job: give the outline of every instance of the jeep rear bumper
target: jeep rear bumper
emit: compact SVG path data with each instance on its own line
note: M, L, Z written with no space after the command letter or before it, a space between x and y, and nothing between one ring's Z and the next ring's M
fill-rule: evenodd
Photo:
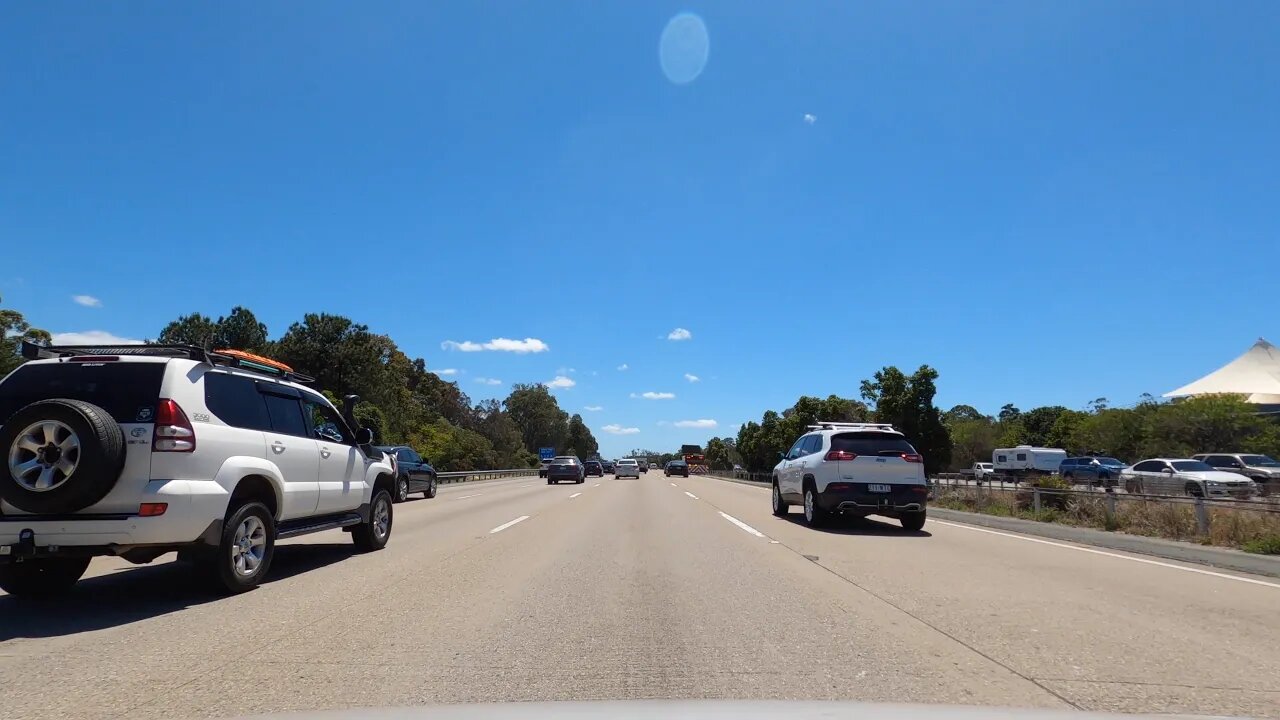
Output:
M891 515L902 512L925 511L929 486L921 484L888 484L889 492L873 492L867 483L832 483L828 488L818 494L818 504L823 510L844 512L852 514L882 514Z
M229 497L226 490L213 481L151 481L139 498L140 503L166 503L167 507L162 515L145 517L134 513L100 514L82 513L55 515L0 514L0 555L11 555L33 548L36 555L100 555L119 554L137 547L177 547L198 543L217 545Z

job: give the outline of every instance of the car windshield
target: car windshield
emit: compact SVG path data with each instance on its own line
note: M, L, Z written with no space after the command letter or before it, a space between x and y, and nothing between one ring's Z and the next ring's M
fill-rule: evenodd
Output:
M1280 718L1280 322L1271 296L1280 250L1280 0L496 0L186 0L7 0L0 16L0 718L200 718L404 714L715 717L921 717L933 710L999 719L1011 712Z
M1268 456L1264 455L1241 455L1240 460L1246 465L1252 467L1280 467L1280 463Z

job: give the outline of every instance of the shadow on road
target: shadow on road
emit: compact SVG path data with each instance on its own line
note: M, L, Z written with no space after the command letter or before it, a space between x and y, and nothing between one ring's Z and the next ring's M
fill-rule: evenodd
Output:
M894 520L881 520L868 518L846 517L837 515L829 520L827 524L815 530L831 534L866 536L890 536L908 538L927 538L933 536L926 530L911 532L903 530L901 526ZM794 513L789 513L784 517L787 522L807 527L802 514Z
M65 596L49 599L19 598L7 595L0 598L0 642L16 638L34 638L55 637L118 626L225 599L204 587L191 566L185 563L173 561L154 565L140 566L82 580ZM275 551L266 585L338 562L356 553L351 543L279 545Z

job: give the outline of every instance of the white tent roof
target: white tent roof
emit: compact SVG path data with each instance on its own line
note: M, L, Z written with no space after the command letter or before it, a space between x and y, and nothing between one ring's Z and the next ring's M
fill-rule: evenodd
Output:
M1221 368L1191 383L1165 394L1164 397L1175 397L1227 393L1247 396L1247 402L1259 404L1280 404L1280 349L1263 339L1259 339L1248 351Z

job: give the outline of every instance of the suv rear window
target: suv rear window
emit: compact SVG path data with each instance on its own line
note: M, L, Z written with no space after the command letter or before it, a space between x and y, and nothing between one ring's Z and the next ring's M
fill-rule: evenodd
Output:
M903 453L916 455L916 451L903 436L889 433L863 432L850 432L833 435L831 439L831 451L846 451L861 456L896 456Z
M21 366L0 383L0 425L24 406L41 400L63 398L85 401L103 408L119 423L151 422L153 418L167 362L128 362L110 361L101 363L68 362L41 364L28 364Z

